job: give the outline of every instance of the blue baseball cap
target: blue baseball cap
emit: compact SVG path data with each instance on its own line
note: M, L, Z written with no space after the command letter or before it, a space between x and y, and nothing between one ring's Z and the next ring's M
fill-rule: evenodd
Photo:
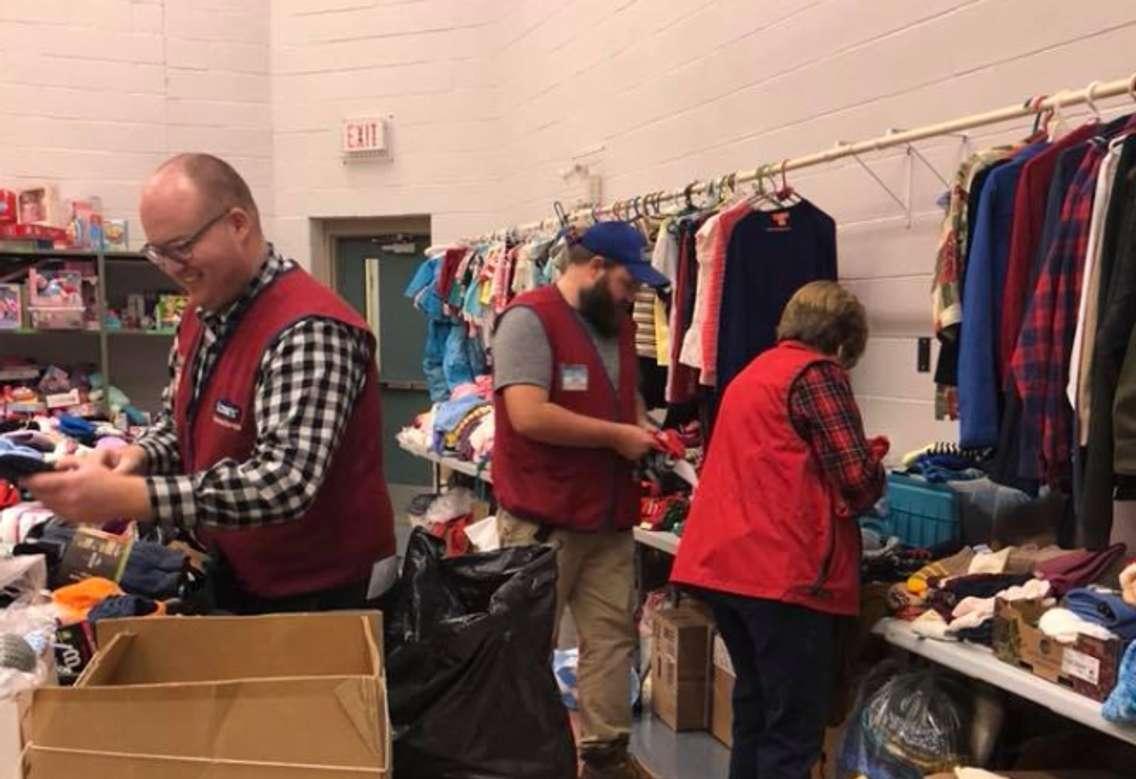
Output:
M670 281L666 276L655 269L645 257L646 241L640 232L629 223L621 221L604 221L591 226L580 238L579 243L594 253L624 266L636 281L655 288L669 285Z

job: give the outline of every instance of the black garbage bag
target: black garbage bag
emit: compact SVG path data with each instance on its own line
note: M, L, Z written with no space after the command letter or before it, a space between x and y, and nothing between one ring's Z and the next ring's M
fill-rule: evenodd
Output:
M555 550L547 546L530 546L444 559L444 543L418 528L411 536L400 580L384 600L385 643L390 712L393 728L393 771L402 779L575 779L577 767L571 727L551 667L557 574Z

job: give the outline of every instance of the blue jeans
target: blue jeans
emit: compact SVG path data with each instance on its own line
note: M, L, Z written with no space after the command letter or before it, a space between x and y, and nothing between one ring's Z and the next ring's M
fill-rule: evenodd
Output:
M794 605L700 589L696 594L711 607L735 669L736 681L733 696L733 743L729 779L807 779L822 750L836 668L836 616Z

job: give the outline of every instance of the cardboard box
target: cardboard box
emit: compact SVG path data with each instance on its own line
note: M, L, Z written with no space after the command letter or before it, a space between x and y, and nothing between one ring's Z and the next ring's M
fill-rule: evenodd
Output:
M1069 688L1080 694L1102 702L1106 699L1116 685L1123 646L1119 639L1103 640L1081 635L1073 645L1063 645L1045 634L1037 627L1038 621L1047 608L1038 600L1005 601L1000 599L996 601L993 635L995 653L1000 660L1025 669L1046 680Z
M732 747L732 723L733 719L732 704L732 696L736 680L733 665L723 640L719 634L715 634L713 641L713 668L711 714L711 734L727 747Z
M656 615L654 625L652 675L652 707L658 717L675 731L706 730L710 724L711 663L712 659L712 619L702 610L685 606L661 611Z
M23 287L19 284L0 283L0 330L20 329L23 325Z
M41 689L35 692L26 765L30 776L237 777L347 776L390 777L390 730L381 647L381 616L376 613L330 613L255 617L177 617L104 621L97 624L98 652L73 688Z
M153 756L116 755L92 751L70 750L31 746L24 756L23 779L59 779L64 776L73 779L142 779L146 778L163 779L370 779L390 774L363 770L353 770L322 766L289 765L210 761L196 759Z
M0 700L0 779L21 779L21 755L24 743L23 728L31 702L31 692Z

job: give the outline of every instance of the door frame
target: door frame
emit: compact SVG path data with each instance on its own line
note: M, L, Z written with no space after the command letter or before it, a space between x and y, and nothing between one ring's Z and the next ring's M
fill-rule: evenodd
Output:
M337 289L336 270L337 257L336 250L338 238L363 238L399 234L421 236L429 243L431 236L431 218L429 214L417 215L383 216L339 218L311 218L310 232L312 265L311 274L332 289Z

